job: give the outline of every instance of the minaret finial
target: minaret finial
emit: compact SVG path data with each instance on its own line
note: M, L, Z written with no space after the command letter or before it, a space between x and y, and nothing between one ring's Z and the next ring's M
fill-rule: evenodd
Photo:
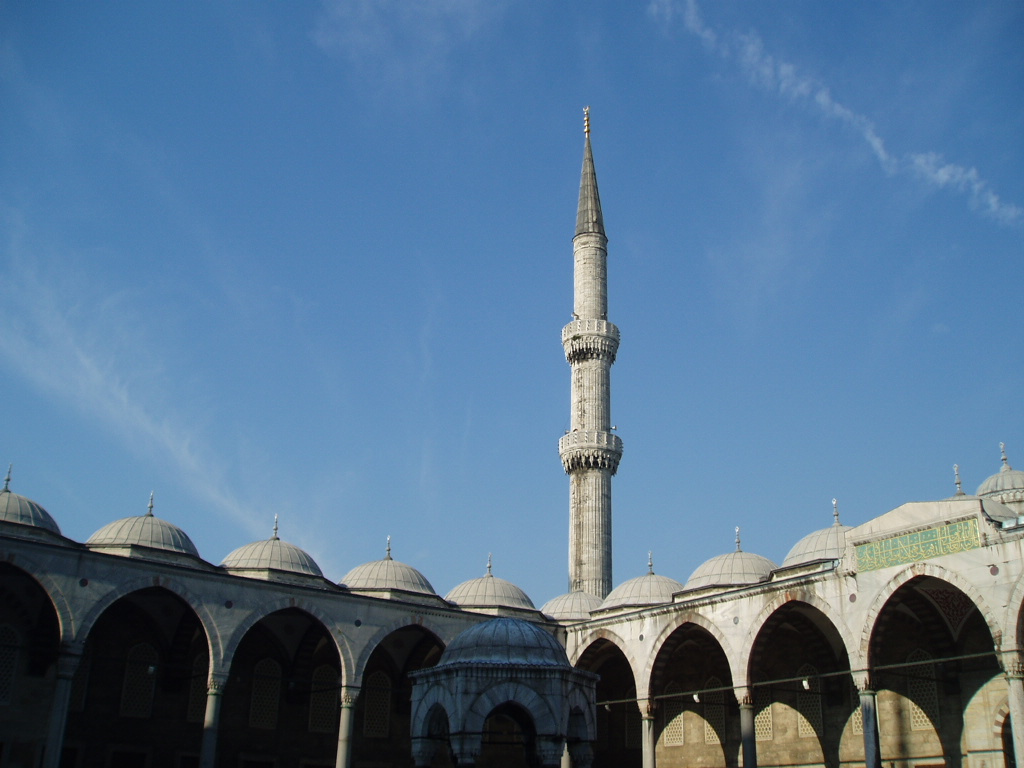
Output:
M492 576L492 553L488 553L487 568L487 576Z
M1013 468L1008 464L1008 459L1005 448L1005 442L1000 442L1001 460L1003 465L1000 471L1009 471Z
M272 540L279 540L279 515L275 512L274 519L274 524L273 529Z
M653 566L653 562L652 551L649 550L648 555L648 574L654 575Z
M833 498L832 501L833 509L834 525L840 525L840 519L838 509L838 503L836 498Z
M584 128L585 136L589 137L590 131L590 105L584 107Z
M154 501L154 493L152 490L149 499L147 516L153 517Z
M741 551L740 527L736 525L735 530L735 538L736 550L737 552Z
M959 471L959 467L958 463L953 465L956 490L956 496L961 496L965 495L962 489L962 485L960 476Z
M391 536L388 534L386 544L386 560L392 560L391 549Z
M9 484L11 480L11 473L13 464L9 464L8 470L4 481L4 485L3 490L5 491L9 491Z

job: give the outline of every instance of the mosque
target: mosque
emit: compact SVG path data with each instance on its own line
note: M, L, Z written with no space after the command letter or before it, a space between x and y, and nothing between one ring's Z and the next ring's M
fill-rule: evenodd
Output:
M742 549L737 531L736 549L706 561L683 583L653 571L614 586L611 568L612 482L624 450L610 419L610 373L619 344L619 330L607 317L607 245L587 116L574 246L574 308L561 340L571 372L571 426L559 440L559 454L570 483L568 591L538 609L520 588L488 571L440 596L421 572L386 553L333 582L307 553L277 536L240 546L217 564L203 559L185 531L149 511L107 524L83 543L68 539L44 506L15 492L10 470L0 493L0 768L360 768L454 766L611 768L804 766L1002 768L1024 753L1024 472L1012 469L1004 448L1001 467L970 496L959 487L951 498L905 504L856 526L835 523L798 539L781 565Z

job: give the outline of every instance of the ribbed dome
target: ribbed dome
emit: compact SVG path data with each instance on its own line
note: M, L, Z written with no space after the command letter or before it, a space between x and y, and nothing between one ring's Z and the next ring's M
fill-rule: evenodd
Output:
M1024 471L1014 470L1009 464L1005 450L1005 444L1001 444L1002 466L1000 471L986 479L979 487L976 495L985 498L992 498L1002 503L1014 506L1024 506Z
M853 528L841 524L839 520L838 502L833 498L833 509L834 523L829 527L812 532L801 539L793 546L782 563L783 567L827 559L840 559L844 553L846 543L845 538L847 532Z
M46 510L34 501L10 491L9 486L11 476L9 467L3 488L0 492L0 522L14 523L43 529L59 535L61 532L58 525Z
M426 578L415 568L392 559L390 541L389 537L385 558L358 566L349 571L340 583L352 591L378 592L394 590L427 595L436 596L435 590Z
M684 589L684 585L674 579L653 573L653 567L649 562L649 572L643 575L626 581L611 591L599 607L600 610L630 606L637 607L671 603L673 598L673 594Z
M322 571L312 557L299 547L278 539L278 526L275 518L274 533L270 539L251 543L238 548L229 554L220 565L226 569L233 572L258 571L278 571L317 577L323 577Z
M149 511L144 515L124 518L106 525L91 536L86 543L87 547L99 549L129 549L134 546L183 554L199 558L198 550L188 536L178 527L153 515L151 496Z
M602 604L600 598L580 590L574 591L558 596L550 600L542 606L541 612L546 615L557 620L567 621L584 620L590 618L590 613L598 608Z
M491 564L489 559L487 575L464 582L454 588L446 595L445 600L463 608L514 608L535 610L535 606L523 590L506 580L493 576L491 572Z
M737 586L754 584L767 580L773 570L777 568L776 564L762 556L738 550L711 558L695 570L684 585L687 590L708 586Z
M531 623L518 619L501 617L485 621L460 633L445 650L436 667L460 663L509 664L544 666L571 667L564 649L552 635Z

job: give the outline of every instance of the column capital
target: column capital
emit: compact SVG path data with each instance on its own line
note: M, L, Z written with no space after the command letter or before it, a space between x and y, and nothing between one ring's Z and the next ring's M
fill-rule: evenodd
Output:
M216 672L209 675L208 682L207 691L209 695L222 695L225 687L228 681L228 676L226 673Z
M353 707L355 704L361 689L357 686L346 686L342 685L339 691L340 702L342 707Z

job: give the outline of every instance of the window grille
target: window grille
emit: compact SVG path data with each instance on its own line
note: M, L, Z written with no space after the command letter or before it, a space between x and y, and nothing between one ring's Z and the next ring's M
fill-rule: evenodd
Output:
M725 733L725 692L721 690L708 690L723 687L720 678L712 677L706 681L705 686L706 693L700 694L704 712L704 739L706 744L720 744L720 734Z
M684 701L679 695L671 696L671 694L680 694L680 687L674 683L670 683L664 691L670 696L662 700L663 726L662 736L665 746L680 746L684 744Z
M774 737L773 732L773 707L769 690L762 687L754 689L755 716L754 721L756 741L772 741Z
M12 701L14 685L18 670L19 652L21 641L19 633L9 624L2 624L0 628L0 705L9 705Z
M638 709L635 704L627 704L625 714L625 748L636 750L642 749L641 722L641 717Z
M798 737L816 737L822 728L822 713L820 689L820 683L817 669L809 664L805 664L797 672L802 681L806 681L806 685L801 684L797 699L798 721Z
M337 730L339 722L339 705L338 672L333 666L324 664L317 667L313 672L309 708L309 731L321 733L331 733Z
M187 722L203 722L205 718L207 696L208 660L206 654L199 654L193 661L189 690L189 696L187 714L186 718Z
M126 659L120 707L120 716L131 718L147 718L151 716L158 670L158 656L155 648L148 643L140 643L129 649Z
M372 738L387 738L390 733L390 723L392 687L391 679L385 672L378 670L370 675L367 679L364 691L365 699L363 731L365 737Z
M935 664L918 664L908 667L908 678L909 711L912 730L927 730L940 727L940 716ZM921 649L917 649L908 656L907 662L919 662L930 660L933 656Z
M851 717L853 734L858 735L863 735L864 729L863 711L861 707L860 698L860 694L855 685L851 683L851 695L853 706Z
M253 678L250 707L249 728L268 729L274 729L277 725L282 673L280 665L274 659L266 658L258 662L253 669Z

